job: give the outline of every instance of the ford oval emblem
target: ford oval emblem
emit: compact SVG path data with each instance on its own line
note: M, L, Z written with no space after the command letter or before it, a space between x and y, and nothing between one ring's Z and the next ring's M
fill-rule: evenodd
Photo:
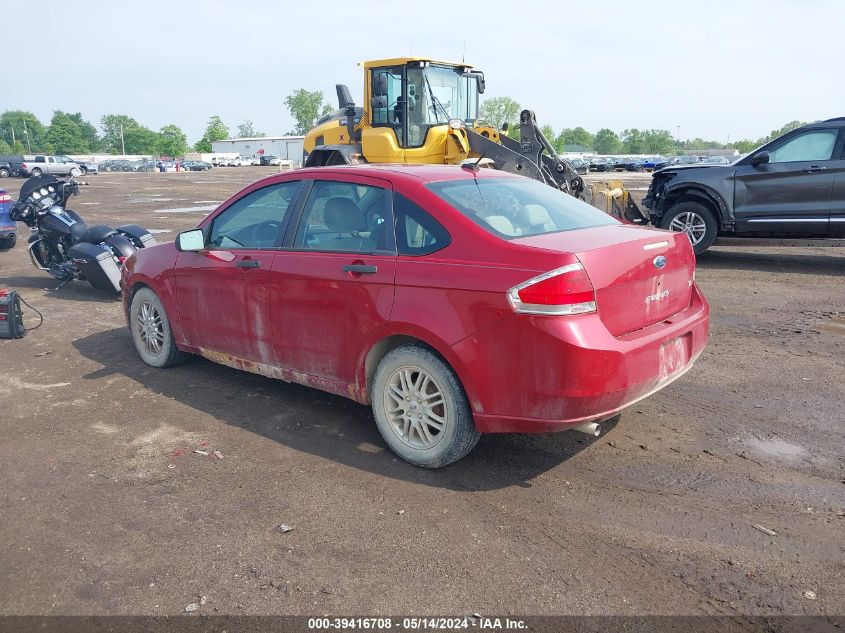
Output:
M658 269L662 269L667 265L667 260L665 256L661 255L655 257L653 261L653 265Z

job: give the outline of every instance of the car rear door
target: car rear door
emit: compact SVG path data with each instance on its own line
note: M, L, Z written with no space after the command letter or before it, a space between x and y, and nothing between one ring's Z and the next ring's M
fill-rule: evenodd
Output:
M189 344L211 353L222 353L241 360L276 365L269 309L269 291L270 272L291 210L301 188L301 181L285 181L251 191L233 201L213 217L205 229L206 249L198 252L180 252L175 267L175 276L180 322Z
M828 233L834 177L834 166L841 144L839 127L802 130L767 148L770 162L755 166L749 164L747 159L736 169L734 207L737 232L771 232L783 234L824 234Z
M388 323L393 305L396 259L392 212L392 188L387 180L348 174L327 175L308 184L308 194L300 208L298 223L290 225L283 250L274 259L270 281L272 289L271 311L276 355L282 367L343 386L354 382L356 364L364 343L372 332Z

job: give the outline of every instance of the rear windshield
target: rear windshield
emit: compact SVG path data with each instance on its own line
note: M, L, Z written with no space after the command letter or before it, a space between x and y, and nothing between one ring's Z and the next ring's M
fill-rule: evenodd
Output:
M540 182L523 178L486 178L480 179L454 180L430 183L426 186L443 200L494 235L507 239L619 223L614 218L566 193Z

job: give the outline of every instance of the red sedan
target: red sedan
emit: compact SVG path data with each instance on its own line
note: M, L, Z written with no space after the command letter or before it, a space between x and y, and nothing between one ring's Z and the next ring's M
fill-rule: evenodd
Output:
M124 307L135 346L144 363L165 368L196 354L226 365L336 393L372 405L377 426L389 447L405 460L428 469L445 465L466 456L484 432L538 432L576 429L598 435L598 423L669 384L689 369L707 342L709 307L694 281L695 258L686 235L622 224L596 209L544 184L493 170L451 166L372 166L303 169L257 181L226 201L196 228L179 234L175 242L144 249L126 263L122 282Z

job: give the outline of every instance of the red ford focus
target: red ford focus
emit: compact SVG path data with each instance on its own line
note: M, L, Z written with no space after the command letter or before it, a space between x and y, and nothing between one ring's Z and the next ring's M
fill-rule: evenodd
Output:
M496 171L447 166L389 166L304 169L259 180L225 202L196 228L179 234L175 242L144 249L125 264L122 297L135 347L145 363L157 367L173 366L194 353L230 366L340 394L372 406L376 423L388 447L408 462L433 469L466 456L483 432L538 432L577 429L598 435L598 423L672 382L690 368L707 341L709 307L694 282L695 257L686 235L622 224L594 208L541 183Z

